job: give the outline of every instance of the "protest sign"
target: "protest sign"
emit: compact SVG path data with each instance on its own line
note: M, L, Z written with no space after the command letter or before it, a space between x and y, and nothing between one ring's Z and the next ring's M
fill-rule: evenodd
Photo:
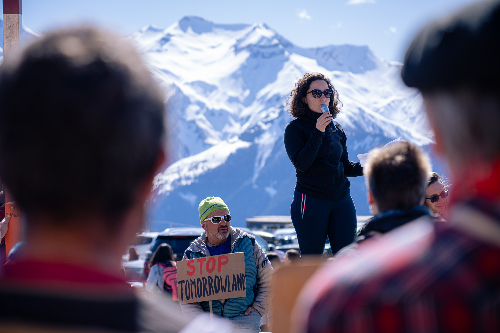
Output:
M242 297L246 297L246 281L245 276L244 253L231 253L188 260L184 260L177 262L178 300L180 304L222 299Z

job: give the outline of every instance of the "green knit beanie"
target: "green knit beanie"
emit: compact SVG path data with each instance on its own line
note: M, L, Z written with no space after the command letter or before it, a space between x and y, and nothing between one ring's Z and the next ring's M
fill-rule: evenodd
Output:
M220 209L224 209L228 211L228 215L229 213L229 209L222 199L219 197L207 197L207 198L201 201L199 205L199 209L200 223L201 223L206 219L208 215L215 211Z

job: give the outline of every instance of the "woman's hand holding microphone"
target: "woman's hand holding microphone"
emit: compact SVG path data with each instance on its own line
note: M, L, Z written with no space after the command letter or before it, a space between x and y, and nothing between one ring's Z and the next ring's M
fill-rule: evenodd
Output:
M332 122L333 117L329 111L327 106L324 103L321 108L323 110L323 114L317 119L316 126L317 129L322 132L325 132L326 126Z

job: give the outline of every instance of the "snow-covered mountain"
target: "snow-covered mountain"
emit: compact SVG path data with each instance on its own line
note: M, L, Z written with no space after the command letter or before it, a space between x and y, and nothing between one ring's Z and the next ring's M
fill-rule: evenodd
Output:
M421 97L417 92L404 86L399 77L402 64L384 61L373 54L368 47L348 45L319 47L306 49L296 46L263 23L226 25L212 23L198 17L186 17L165 30L150 25L130 36L149 63L152 71L166 89L170 130L170 157L172 163L167 170L156 177L155 187L158 192L150 218L150 228L161 229L171 225L198 225L197 207L200 200L208 196L221 196L230 208L235 226L243 226L246 218L258 215L287 215L293 195L295 172L285 152L283 141L284 128L291 119L286 108L286 101L296 81L306 72L321 72L329 76L338 90L343 107L338 119L347 133L350 159L357 162L356 155L385 144L398 137L411 141L427 149L432 140L422 109ZM369 214L363 177L351 178L351 193L359 215Z
M288 215L295 182L295 171L284 149L283 134L286 124L291 120L286 107L286 101L297 80L306 72L321 72L329 76L338 90L343 107L338 119L347 133L347 145L351 160L358 161L356 155L385 144L398 137L414 142L428 151L432 140L422 108L421 97L415 90L408 89L400 80L401 64L385 61L375 56L368 47L348 45L302 48L291 43L265 24L216 24L197 17L186 17L166 29L148 26L130 36L146 60L157 79L165 87L169 125L169 152L170 166L155 178L155 193L148 224L152 230L160 230L170 226L185 225L198 226L198 202L208 196L221 196L228 205L233 216L232 225L244 226L246 218L258 215ZM359 215L369 215L364 177L351 178L351 193ZM27 40L39 34L23 27L23 40ZM0 61L3 53L0 47Z

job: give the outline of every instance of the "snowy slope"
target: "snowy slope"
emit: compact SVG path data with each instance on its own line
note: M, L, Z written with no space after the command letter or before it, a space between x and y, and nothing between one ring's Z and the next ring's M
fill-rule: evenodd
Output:
M186 17L166 29L148 26L130 36L148 63L152 72L165 89L169 122L169 168L155 178L155 192L148 226L154 230L180 225L198 225L197 207L200 200L208 196L221 196L229 206L233 217L233 226L244 226L245 218L260 215L288 215L295 182L295 172L284 149L283 134L285 126L291 119L286 108L286 101L295 83L305 72L317 71L328 75L338 90L343 107L338 119L348 135L347 143L351 161L357 161L356 155L400 137L412 141L428 150L432 139L422 109L421 97L416 91L406 88L399 79L401 64L387 62L377 57L365 46L341 45L306 49L294 45L265 24L216 24L197 17ZM369 214L363 177L351 178L351 193L360 216ZM23 39L39 35L24 27Z
M170 225L197 225L197 203L207 196L221 196L229 206L234 219L233 225L243 226L245 218L257 215L288 215L296 174L284 150L283 139L284 128L291 119L286 110L287 98L296 81L306 72L317 71L328 75L338 90L343 107L338 119L348 134L347 144L351 160L357 161L356 155L400 137L422 146L427 150L432 140L422 109L421 97L416 91L406 88L399 79L401 64L387 62L377 57L365 46L342 45L305 49L292 44L267 25L260 23L249 25L228 25L216 24L197 17L186 17L164 30L150 25L135 33L131 37L150 65L151 70L166 89L170 130L170 167L156 177L155 186L157 193L150 218L150 228L160 229ZM351 192L359 215L369 214L363 177L351 178Z

